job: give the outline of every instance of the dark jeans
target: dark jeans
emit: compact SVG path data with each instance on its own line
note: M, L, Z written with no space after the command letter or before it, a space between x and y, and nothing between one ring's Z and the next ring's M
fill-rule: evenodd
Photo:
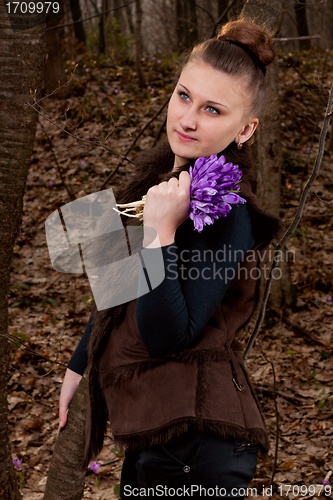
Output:
M258 450L256 446L249 446L238 440L223 440L216 435L192 429L178 437L174 437L164 445L156 445L148 449L136 452L126 452L126 456L123 466L121 478L121 499L147 498L151 499L168 498L212 499L226 497L239 500L244 498L248 484L253 478L256 467Z

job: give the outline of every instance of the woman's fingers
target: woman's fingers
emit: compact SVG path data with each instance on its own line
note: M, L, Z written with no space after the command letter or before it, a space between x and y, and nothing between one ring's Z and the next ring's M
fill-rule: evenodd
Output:
M191 182L191 178L189 173L186 171L182 171L179 176L179 187L183 188L186 192L187 193L189 194Z
M59 424L58 435L60 429L66 425L69 406L72 399L77 389L82 376L71 370L67 368L64 379L61 391L59 403L59 420L60 420Z

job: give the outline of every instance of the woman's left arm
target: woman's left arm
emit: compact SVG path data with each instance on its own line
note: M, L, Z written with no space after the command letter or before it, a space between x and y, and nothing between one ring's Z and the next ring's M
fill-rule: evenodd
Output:
M136 314L139 331L151 357L158 358L180 351L193 341L211 317L221 301L235 272L239 262L254 245L249 213L246 204L233 208L227 217L216 220L213 225L205 226L201 234L193 230L193 222L189 219L185 221L177 231L176 238L178 249L175 242L162 246L165 271L165 277L162 283L147 294L137 298ZM147 250L153 252L157 250L152 248Z

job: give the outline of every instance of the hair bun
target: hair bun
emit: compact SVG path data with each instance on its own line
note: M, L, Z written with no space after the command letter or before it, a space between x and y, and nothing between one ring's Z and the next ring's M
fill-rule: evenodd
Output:
M252 22L241 20L234 20L236 21L231 21L222 26L221 30L217 38L220 41L224 41L235 42L235 44L243 45L253 52L262 64L266 67L274 60L275 55L271 36L261 28Z

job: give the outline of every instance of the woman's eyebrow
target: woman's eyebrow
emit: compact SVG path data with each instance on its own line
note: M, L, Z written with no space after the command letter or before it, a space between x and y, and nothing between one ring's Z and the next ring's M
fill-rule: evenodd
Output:
M208 100L207 102L206 100L207 104L217 105L227 108L227 106L221 103L220 103L213 101ZM187 89L183 84L179 83L179 85L185 89L188 94L191 94L190 90Z

